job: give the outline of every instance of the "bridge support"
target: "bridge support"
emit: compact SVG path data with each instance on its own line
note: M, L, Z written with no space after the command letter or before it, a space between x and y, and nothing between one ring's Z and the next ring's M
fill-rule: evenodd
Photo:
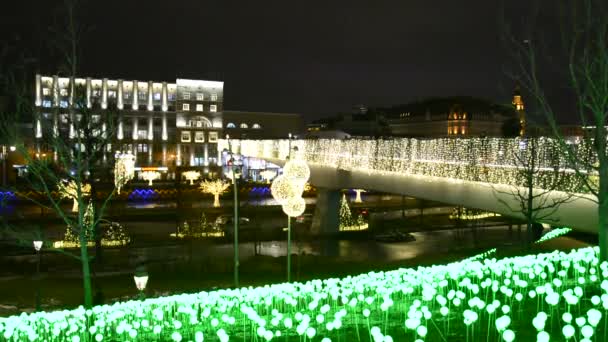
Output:
M317 188L317 193L316 207L311 228L312 234L337 234L339 230L339 207L341 195L340 190L324 188Z

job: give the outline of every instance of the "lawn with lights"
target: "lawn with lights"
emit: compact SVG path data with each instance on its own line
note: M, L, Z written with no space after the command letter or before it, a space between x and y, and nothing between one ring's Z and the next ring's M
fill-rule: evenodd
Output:
M287 283L262 287L187 294L99 306L89 310L79 309L68 311L26 314L0 319L0 335L9 341L93 341L112 340L170 341L287 340L314 341L401 341L405 340L436 341L547 341L551 340L606 341L606 314L608 310L608 263L598 261L596 248L584 248L567 253L558 252L501 259L484 259L470 258L464 261L445 265L369 273L340 279L315 280L304 283Z

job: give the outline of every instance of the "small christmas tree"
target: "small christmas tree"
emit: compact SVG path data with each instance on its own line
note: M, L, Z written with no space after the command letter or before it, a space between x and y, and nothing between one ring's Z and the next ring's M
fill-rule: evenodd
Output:
M353 221L352 214L345 195L343 194L340 205L339 214L340 230L348 230L348 227L352 226L354 222Z

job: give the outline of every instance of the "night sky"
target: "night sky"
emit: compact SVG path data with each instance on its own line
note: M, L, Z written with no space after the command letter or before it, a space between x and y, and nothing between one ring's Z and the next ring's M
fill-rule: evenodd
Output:
M478 0L456 1L449 0L351 1L302 2L286 1L228 1L107 0L84 2L82 23L90 28L81 46L83 53L79 74L86 76L146 80L173 80L177 77L221 80L225 82L225 109L301 113L308 120L344 111L359 103L375 106L389 106L431 96L467 95L487 98L499 102L509 102L514 83L504 74L507 52L500 40L502 27L498 20L502 12L515 23L527 12L528 0L510 0L504 13L498 1ZM33 55L40 56L39 68L45 73L54 73L57 60L46 56L47 47L39 41L50 34L47 29L57 17L59 1L25 0L4 19L1 27L11 34L20 32Z

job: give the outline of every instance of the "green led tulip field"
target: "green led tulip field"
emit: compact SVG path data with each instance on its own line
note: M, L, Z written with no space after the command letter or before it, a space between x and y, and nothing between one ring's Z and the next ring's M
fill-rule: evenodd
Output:
M95 307L90 310L80 308L68 311L44 312L0 318L0 338L9 341L294 341L574 341L607 341L605 316L608 311L608 262L598 262L598 248L584 248L567 253L556 252L495 260L484 256L445 265L369 273L340 279L315 280L304 283L287 283L255 288L230 289L133 301Z

